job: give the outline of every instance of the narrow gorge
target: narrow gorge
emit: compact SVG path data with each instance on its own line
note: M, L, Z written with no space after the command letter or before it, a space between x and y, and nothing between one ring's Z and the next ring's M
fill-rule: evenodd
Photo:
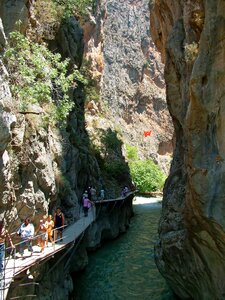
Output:
M124 186L135 187L133 166L140 170L143 162L156 171L151 178L153 192L162 187L154 179L167 177L163 192L162 211L155 253L157 267L179 299L224 299L224 218L223 183L225 150L223 144L223 77L224 57L223 38L225 3L221 0L190 1L144 0L0 0L0 218L10 233L15 232L26 217L30 217L36 228L43 215L53 214L58 206L63 210L67 227L81 219L83 192L90 186L95 186L99 197L99 191L105 189L105 200L119 197ZM74 299L74 274L88 266L88 251L96 251L105 240L113 239L128 229L133 212L132 197L126 201L98 207L96 202L97 218L78 239L73 247L56 254L50 259L34 266L16 278L9 291L7 299L35 294L38 299ZM31 283L23 287L19 286L20 280ZM16 243L19 238L12 235ZM146 186L144 192L150 192Z
M104 188L106 199L120 197L121 189L124 185L133 186L128 161L128 151L135 154L132 159L149 160L160 166L164 173L168 174L174 143L172 123L166 105L163 65L150 34L150 14L147 0L118 2L109 0L95 1L72 1L66 2L55 0L0 0L1 85L0 94L1 113L0 144L1 148L0 189L0 214L10 234L15 232L26 217L29 217L36 228L40 219L46 214L54 214L57 206L64 212L67 227L79 220L82 209L82 195L89 185L95 186L98 192ZM9 290L7 299L18 297L23 299L29 295L35 295L40 299L70 299L74 289L73 274L78 271L84 269L88 262L87 250L96 250L105 239L112 239L128 229L133 212L132 199L117 205L108 205L100 209L96 206L97 216L96 221L78 238L74 247L61 253L57 253L48 261L35 265L25 272L16 277ZM12 235L14 243L19 243L18 237Z

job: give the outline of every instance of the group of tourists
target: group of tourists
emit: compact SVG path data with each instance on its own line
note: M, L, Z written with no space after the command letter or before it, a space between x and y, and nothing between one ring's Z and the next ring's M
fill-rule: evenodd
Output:
M84 214L85 217L89 216L88 215L89 208L93 205L95 201L102 200L106 199L105 198L105 192L103 188L100 190L99 197L97 196L97 192L95 187L93 186L89 186L85 192L83 194L82 198L82 202Z
M64 215L59 207L58 207L54 216L54 220L51 215L47 215L49 216L44 215L42 219L38 222L40 223L35 231L33 224L31 223L29 218L25 219L23 224L22 224L17 232L21 239L20 248L20 254L22 257L24 252L24 248L27 244L29 252L33 253L32 242L35 235L37 239L37 245L41 248L40 252L44 252L45 246L48 247L49 239L53 246L53 244L58 241L62 241L62 234L64 227L64 222L65 220Z
M105 198L105 192L103 188L102 187L98 194L97 191L95 187L93 186L89 186L85 191L83 195L83 198L86 197L91 201L104 200Z
M44 252L45 247L48 246L49 240L53 246L55 242L62 241L63 230L65 225L65 220L64 215L59 207L58 207L54 216L54 218L50 215L42 217L36 230L35 229L29 218L25 218L24 222L20 226L17 233L21 240L19 244L19 253L22 258L24 254L24 248L27 246L32 256L33 250L32 243L34 239L37 239L37 243L40 248L40 252ZM96 201L101 201L105 199L105 191L102 187L98 194L94 186L89 186L84 192L82 197L82 201L84 216L87 217L89 209ZM9 242L11 249L16 249L9 234L4 225L4 220L0 220L0 276L2 273L5 256L5 242L7 238ZM124 186L121 193L121 197L125 197L130 190L127 186Z
M64 215L59 207L58 207L53 219L52 215L44 216L42 218L39 222L37 229L35 230L34 226L31 222L30 218L26 217L24 221L20 226L16 233L20 237L21 241L19 244L19 251L20 257L23 257L25 247L28 247L28 251L30 251L33 255L33 250L32 243L34 239L37 239L37 245L41 248L40 252L43 252L47 245L48 247L49 239L53 246L55 242L62 241L62 235L64 227L64 219L65 221ZM15 246L12 241L11 237L6 229L4 224L4 220L0 220L0 275L1 275L4 267L5 253L5 243L7 238L9 242L11 249L15 249Z

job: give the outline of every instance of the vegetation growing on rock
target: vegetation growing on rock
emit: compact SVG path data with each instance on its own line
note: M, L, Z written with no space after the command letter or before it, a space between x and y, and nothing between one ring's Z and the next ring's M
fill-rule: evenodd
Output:
M92 6L93 0L65 0L67 1L61 0L53 0L53 4L54 3L58 6L56 7L61 7L62 11L64 12L64 16L67 17L75 13L80 14L78 15L83 16L87 15L89 10L91 10Z
M16 100L20 110L24 112L33 104L39 104L40 106L45 108L44 117L45 121L64 124L69 113L74 106L74 102L70 99L68 94L71 87L75 88L76 84L75 81L85 82L84 78L76 68L69 76L68 73L68 66L69 62L68 58L63 61L60 54L55 54L49 51L45 44L38 44L30 41L20 33L16 31L10 34L9 44L8 48L4 54L4 62L7 68L9 75L8 79L10 84L11 91L13 96Z
M199 47L198 43L194 42L193 42L189 44L185 44L184 49L185 61L188 62L193 62L197 57L199 51Z
M141 192L148 192L160 190L162 189L165 179L165 175L161 170L159 166L155 164L152 160L140 160L138 156L138 152L136 147L127 144L125 147L126 151L126 155L128 162L132 179L135 183L140 191Z
M129 163L131 174L133 180L136 184L140 192L148 192L160 190L162 189L165 180L165 176L161 170L158 165L157 165L151 160L146 160L142 161L138 160L139 161L134 161Z

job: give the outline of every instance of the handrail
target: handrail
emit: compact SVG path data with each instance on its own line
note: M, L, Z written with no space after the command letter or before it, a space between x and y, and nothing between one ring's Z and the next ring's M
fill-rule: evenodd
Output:
M8 260L6 263L4 262L4 268L2 271L3 276L1 282L2 280L1 288L0 290L5 290L6 294L11 282L13 277L18 274L23 270L27 269L37 261L35 260L26 260L26 264L17 263L21 265L16 265L16 250L19 245L26 242L35 240L42 236L47 232L47 228L46 230L40 233L29 238L24 239L18 243L14 244L15 248L9 247L5 247L5 251L12 249L10 255L6 255L4 261ZM73 234L68 232L68 234L63 236L56 239L55 232L72 224L68 224L52 229L53 235L52 246L50 252L45 255L41 255L39 260L43 260L53 255L57 252L67 247L67 244L71 244L70 240L66 241L70 235L74 236ZM98 201L93 201L92 209L93 215L88 222L88 227L96 218L95 203L102 203L112 201L125 201L128 197L137 191L128 191L123 197L119 197L115 199L107 199ZM82 223L81 230L78 236L82 233L82 237L87 227L84 227L85 222L83 221L87 218L83 218L81 213L80 215L80 219ZM72 241L72 244L66 252L67 253L73 248L75 244L76 238ZM61 247L55 245L58 241L64 239L66 239L64 243L58 245ZM10 237L15 235L18 231L10 233ZM79 245L81 238L78 243L75 248ZM111 213L116 203L114 205L110 212ZM71 252L74 253L74 251ZM11 263L10 261L11 258ZM5 296L5 291L4 294Z
M93 201L94 205L96 203L102 203L110 201L123 200L127 198L130 195L136 192L136 190L134 191L128 191L124 197L120 197L113 199L108 199ZM39 237L43 235L43 233L36 235L33 236L33 237L25 239L15 244L13 244L15 247L25 242L26 242L30 241L35 240ZM54 228L52 229L53 233L57 230L67 227L68 226L67 224L56 228ZM53 235L53 241L56 242L60 240L62 238L54 239L54 233ZM10 233L10 237L18 233L17 232L17 231ZM10 246L8 247L6 247L5 250L6 251L13 248ZM62 237L65 238L65 237L66 236Z
M121 197L121 196L117 198L113 199L109 199L99 200L91 201L94 203L92 204L99 203L103 203L109 201L123 200L127 198L127 196L131 195L132 194L133 194L139 190L129 190L124 197ZM69 225L67 224L64 225L60 227L54 228L53 227L53 231L57 230L61 228L67 227ZM10 237L17 234L17 231L15 231L9 234ZM39 236L35 235L32 239L34 239ZM16 244L14 244L14 246L20 244L18 243ZM25 240L22 242L30 240L28 239L29 240ZM12 247L7 247L9 248L5 248L8 249Z
M37 235L34 235L33 237L25 239L24 240L19 242L15 244L12 245L17 246L21 244L22 243L32 240L34 240L43 235L44 231L43 233ZM52 231L54 232L59 229L67 227L68 226L67 224L56 228L53 228ZM5 250L8 250L12 248L10 245L9 247L5 248ZM57 241L59 240L56 240L53 242ZM47 230L46 231L47 233Z

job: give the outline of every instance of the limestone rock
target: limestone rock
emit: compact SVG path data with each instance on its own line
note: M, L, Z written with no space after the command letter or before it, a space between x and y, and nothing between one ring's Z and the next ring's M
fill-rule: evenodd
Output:
M61 50L63 57L67 57L70 58L72 63L77 65L79 67L81 63L84 44L83 43L83 33L82 29L79 24L79 22L74 18L76 17L70 17L65 24L62 25L59 31L57 38L58 44Z
M6 38L3 26L2 20L0 17L0 50L1 52L4 48L6 44Z
M10 112L11 110L10 106L11 102L11 94L6 79L7 73L0 60L0 153L1 155L4 151L11 137L11 127L15 124L16 120L16 119L15 115Z
M127 0L123 1L109 0L101 0L97 6L96 25L91 24L84 26L85 50L85 56L90 62L94 74L101 73L100 83L99 78L95 81L99 83L102 107L107 107L106 113L106 118L112 120L116 128L120 131L125 143L137 147L141 159L146 159L153 158L161 167L166 173L168 173L172 152L167 152L167 155L160 154L160 143L164 142L172 146L167 148L172 150L173 128L172 123L166 106L165 87L163 76L163 65L161 61L160 55L153 42L149 30L150 19L149 14L148 0L134 1ZM152 137L145 138L144 131L152 130ZM86 111L94 115L95 111Z
M159 228L159 240L156 246L156 261L159 269L175 292L181 299L223 299L225 291L223 279L225 275L225 228L224 185L225 169L224 160L225 156L224 137L224 70L225 66L224 51L225 43L223 37L225 33L224 19L225 15L225 5L223 1L177 1L155 0L152 9L152 34L157 45L162 52L165 62L165 78L167 86L167 100L169 109L173 119L176 137L176 146L170 174L165 184L162 215Z
M92 114L90 115L94 115L99 112L99 109L95 102L92 100L91 101L87 103L86 107L87 111L88 111Z
M17 29L24 33L25 33L26 29L28 25L28 11L27 6L28 0L1 0L0 3L0 16L2 20L4 27L4 32L7 37L9 36L9 33ZM20 24L17 24L18 21L20 21Z

